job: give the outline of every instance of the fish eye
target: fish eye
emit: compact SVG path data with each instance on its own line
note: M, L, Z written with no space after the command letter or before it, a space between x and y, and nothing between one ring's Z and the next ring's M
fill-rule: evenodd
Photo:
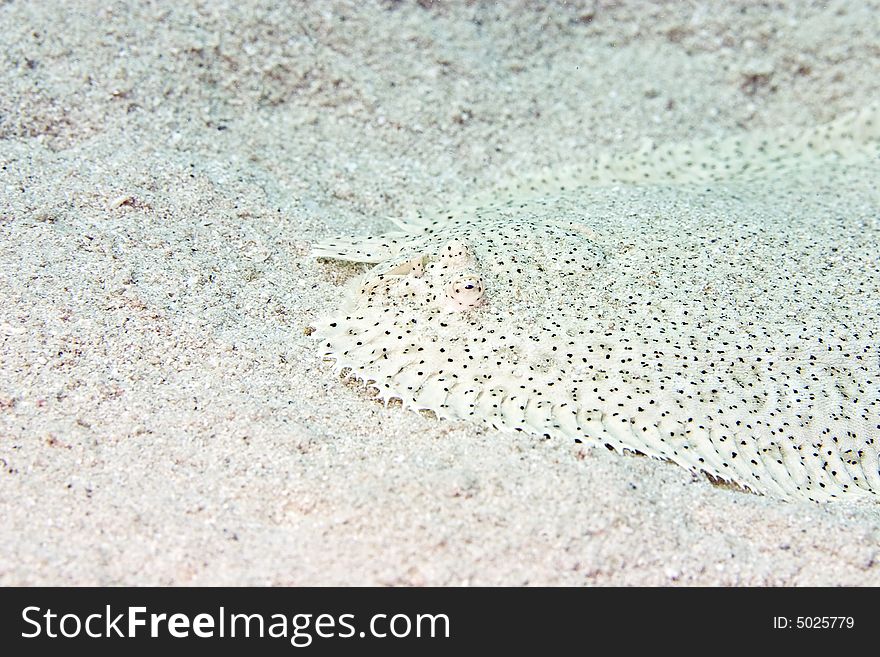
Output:
M454 310L463 310L467 308L472 307L480 303L483 297L483 282L479 276L471 274L450 282L446 288L445 295L446 299L452 302Z

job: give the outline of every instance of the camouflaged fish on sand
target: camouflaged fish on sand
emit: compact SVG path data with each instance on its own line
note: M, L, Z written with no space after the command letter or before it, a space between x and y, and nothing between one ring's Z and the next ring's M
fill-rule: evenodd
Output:
M817 500L876 498L880 493L880 208L877 112L875 108L815 129L643 149L634 155L607 157L551 174L520 181L466 206L395 221L398 229L380 236L332 239L313 248L316 257L376 264L349 291L338 312L315 325L321 355L335 362L335 368L377 389L380 400L400 399L406 408L431 410L440 418L468 420L554 439L565 439L658 457L771 496ZM612 211L592 199L630 199L642 212Z

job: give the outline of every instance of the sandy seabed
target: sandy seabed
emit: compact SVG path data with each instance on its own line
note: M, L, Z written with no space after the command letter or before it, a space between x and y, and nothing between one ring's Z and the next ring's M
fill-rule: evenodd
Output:
M536 3L420 2L9 2L0 3L0 468L0 584L565 584L880 585L880 507L781 502L714 485L671 464L433 419L373 402L368 393L333 376L306 331L312 321L336 308L357 268L309 259L309 244L335 233L372 233L389 229L387 218L469 197L523 171L579 161L602 151L636 148L643 140L676 141L781 126L813 126L880 97L880 6L873 2L606 2Z

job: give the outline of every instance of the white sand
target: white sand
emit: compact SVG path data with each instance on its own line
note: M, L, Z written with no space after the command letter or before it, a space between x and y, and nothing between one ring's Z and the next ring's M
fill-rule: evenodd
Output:
M386 217L475 194L510 174L636 145L644 138L675 141L761 127L817 124L878 97L878 3L791 3L768 10L745 3L645 5L639 0L561 5L544 11L504 2L505 9L460 3L311 3L289 10L274 2L166 2L135 10L126 3L50 1L0 4L0 300L0 584L880 584L880 507L783 503L715 486L673 465L434 420L393 407L386 409L331 375L303 330L337 304L354 267L312 262L307 245L334 232L378 232L389 227Z

